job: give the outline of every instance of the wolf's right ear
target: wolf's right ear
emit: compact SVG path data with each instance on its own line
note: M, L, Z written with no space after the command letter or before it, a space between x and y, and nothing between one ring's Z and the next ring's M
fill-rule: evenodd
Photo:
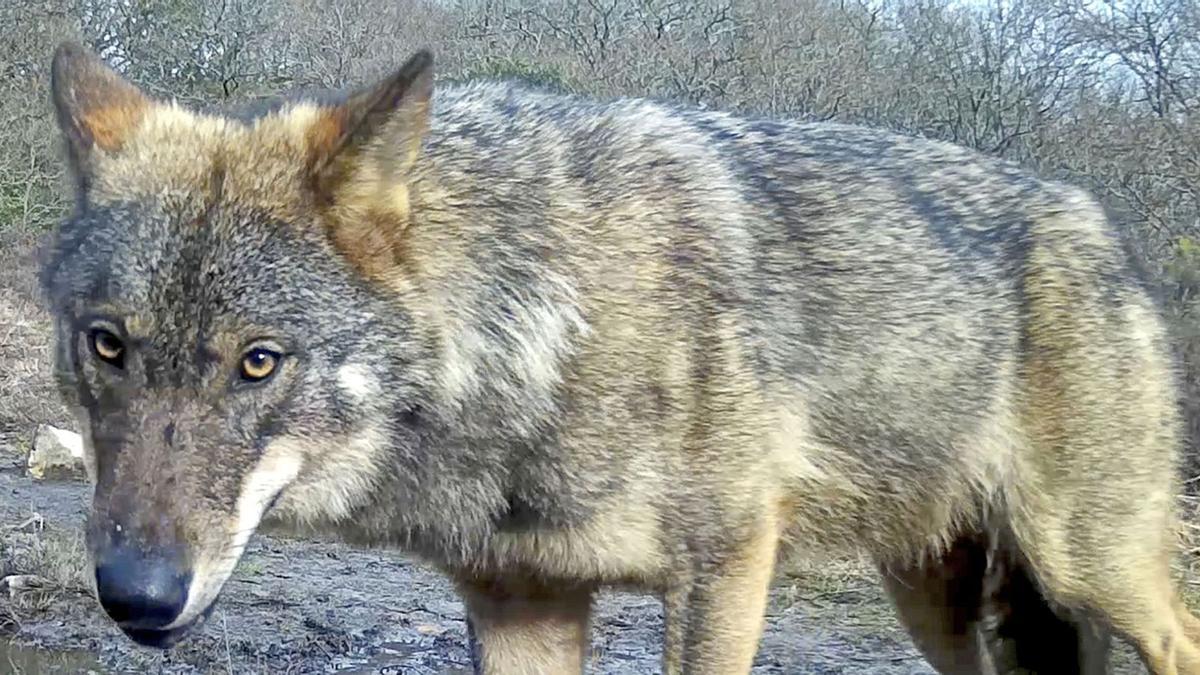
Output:
M69 159L81 192L86 189L93 156L97 151L116 152L128 141L153 104L152 100L105 63L93 52L75 42L65 42L56 49L51 67L51 91L59 125L65 137Z

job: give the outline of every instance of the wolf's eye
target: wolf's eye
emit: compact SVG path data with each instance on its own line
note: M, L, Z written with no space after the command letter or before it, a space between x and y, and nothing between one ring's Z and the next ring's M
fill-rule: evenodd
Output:
M103 328L93 328L89 334L89 342L94 353L103 361L118 368L122 368L125 350L122 341L112 332Z
M259 347L250 350L243 357L241 363L241 379L251 382L258 382L269 378L276 370L281 358L280 354L271 350Z

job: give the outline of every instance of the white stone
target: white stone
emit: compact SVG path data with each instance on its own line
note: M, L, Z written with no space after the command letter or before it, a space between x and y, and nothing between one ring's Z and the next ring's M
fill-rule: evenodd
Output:
M33 444L33 448L28 457L28 472L34 479L64 480L86 478L86 471L83 460L83 441L79 434L49 425L42 425L38 428Z
M14 599L22 593L46 588L50 585L44 578L34 575L10 575L0 578L0 590L7 590L9 594L10 599Z

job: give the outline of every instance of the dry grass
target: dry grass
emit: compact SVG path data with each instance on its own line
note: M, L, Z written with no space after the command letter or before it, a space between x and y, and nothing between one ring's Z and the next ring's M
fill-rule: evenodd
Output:
M18 622L23 615L40 612L65 595L90 592L87 558L82 532L77 528L67 528L46 524L39 513L30 513L27 517L0 530L0 578L23 577L19 588L4 587L0 605L1 621Z
M33 234L0 229L0 365L0 440L0 448L6 442L15 446L20 452L31 439L35 426L46 422L69 426L71 421L51 381L51 328L48 316L41 306L37 287L35 253L38 242Z
M1190 493L1180 497L1180 508L1181 520L1179 528L1179 536L1182 544L1183 554L1177 558L1176 569L1185 601L1195 611L1200 612L1200 496Z

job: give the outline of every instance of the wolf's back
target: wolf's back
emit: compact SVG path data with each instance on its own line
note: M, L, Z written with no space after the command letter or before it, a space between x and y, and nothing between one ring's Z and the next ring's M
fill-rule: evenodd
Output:
M649 398L630 413L637 429L672 436L699 417L723 418L746 434L802 418L803 437L780 442L784 453L806 457L779 470L795 474L814 512L836 511L843 517L799 525L809 536L835 543L872 540L886 548L952 531L1015 481L1024 464L1040 461L1029 440L1047 420L1070 416L1103 426L1099 415L1136 389L1163 401L1172 386L1159 321L1127 260L1118 234L1091 197L1077 188L1037 179L1016 166L954 145L844 125L752 119L638 101L595 103L492 86L448 95L443 104L451 121L438 144L500 144L479 175L489 176L485 191L508 209L495 242L528 253L578 285L582 320L596 326L582 360L624 358L626 367L596 389L655 388L662 384L662 362L688 368L665 410L689 413L665 417ZM702 461L730 474L764 465L753 446L729 442ZM1115 361L1144 366L1145 377L1106 376ZM1093 373L1067 389L1056 384L1064 373ZM641 330L637 337L603 330L612 321ZM1106 405L1092 407L1076 388L1095 390ZM1166 443L1147 463L1173 462ZM1083 457L1105 452L1097 447L1076 449ZM1170 426L1170 407L1155 412Z

